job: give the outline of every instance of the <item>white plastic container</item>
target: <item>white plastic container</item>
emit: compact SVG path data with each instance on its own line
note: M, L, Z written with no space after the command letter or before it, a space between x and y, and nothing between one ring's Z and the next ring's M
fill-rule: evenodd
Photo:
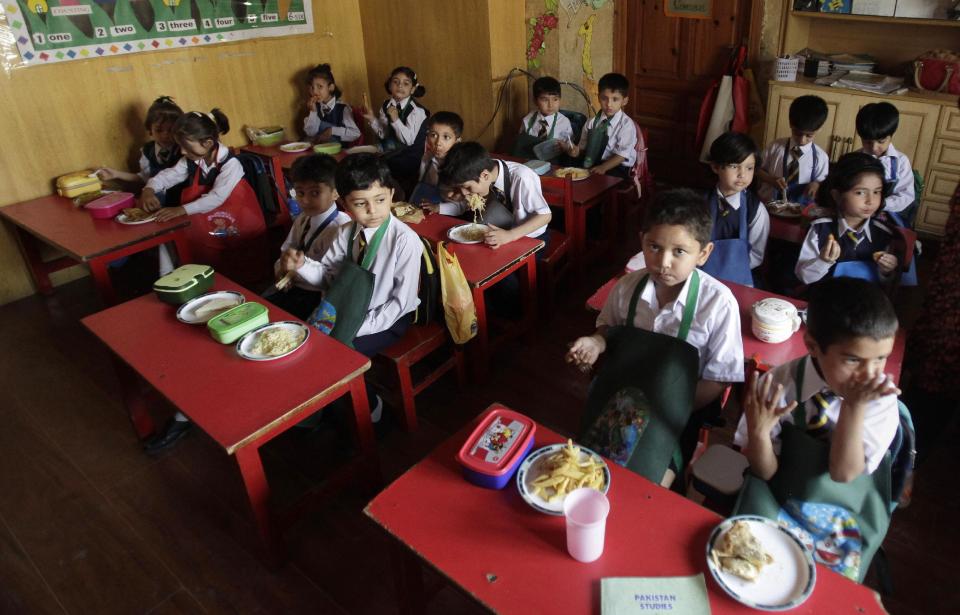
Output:
M751 326L754 336L761 341L769 343L780 343L787 340L799 329L801 322L796 306L785 300L774 298L767 298L754 303L752 307L752 321Z

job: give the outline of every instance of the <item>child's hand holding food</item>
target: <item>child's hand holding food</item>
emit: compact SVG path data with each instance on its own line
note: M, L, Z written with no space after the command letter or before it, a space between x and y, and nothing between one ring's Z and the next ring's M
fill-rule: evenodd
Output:
M147 212L152 212L158 210L162 206L153 189L149 188L144 188L139 199L139 204L140 208Z
M600 354L605 351L606 345L605 338L598 333L593 335L579 338L571 345L565 358L566 362L574 365L582 371L588 371L592 365L596 362Z
M880 272L885 275L889 275L895 271L899 264L898 258L893 254L884 251L880 251L873 254L874 259Z
M301 251L290 247L281 257L280 268L283 273L285 273L298 270L300 268L304 265L305 261L304 253Z
M841 251L839 244L832 233L828 237L827 241L821 248L819 258L824 261L831 264L835 263L838 259L840 257Z

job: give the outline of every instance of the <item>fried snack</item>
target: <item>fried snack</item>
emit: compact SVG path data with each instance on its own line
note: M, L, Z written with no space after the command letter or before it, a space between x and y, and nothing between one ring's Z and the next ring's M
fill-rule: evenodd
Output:
M267 356L277 356L293 350L302 342L304 336L282 327L277 327L264 331L258 335L254 344L251 348L251 353Z
M541 469L546 471L532 481L531 486L534 493L549 503L560 502L569 492L578 488L585 487L602 490L604 486L603 462L594 455L587 455L587 459L581 459L581 449L573 444L572 440L568 440L567 444L561 449L544 460Z
M878 262L886 253L885 251L881 250L882 251L877 251L872 254L872 257L875 262Z
M562 178L569 176L575 180L583 179L589 176L589 172L588 170L576 167L567 167L558 169L554 172L554 176Z
M209 300L196 309L194 313L197 318L204 319L209 319L238 305L238 298L222 298Z
M749 581L754 581L764 566L773 562L773 558L765 552L762 546L755 536L750 532L749 524L743 521L737 521L717 542L711 552L711 557L716 565L724 570Z
M423 221L424 215L420 207L408 202L397 202L392 205L392 211L395 217L407 223L417 224Z
M146 220L156 215L156 212L147 212L140 208L126 208L122 210L123 215L131 222L137 222Z
M473 213L475 224L482 220L485 207L485 198L479 195L470 193L466 198L466 203L468 207Z

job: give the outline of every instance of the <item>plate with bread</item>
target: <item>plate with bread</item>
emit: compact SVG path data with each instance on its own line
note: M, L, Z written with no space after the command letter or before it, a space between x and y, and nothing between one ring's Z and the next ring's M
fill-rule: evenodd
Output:
M140 208L124 208L121 213L116 216L115 220L121 224L130 225L138 225L153 222L158 212L148 212Z
M180 306L176 313L176 318L181 322L188 324L204 324L216 316L245 302L244 294L234 291L213 291L198 296Z

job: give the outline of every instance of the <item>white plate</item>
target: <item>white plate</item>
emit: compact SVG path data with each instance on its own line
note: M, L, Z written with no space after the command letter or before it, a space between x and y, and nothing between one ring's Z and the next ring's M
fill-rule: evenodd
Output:
M297 153L305 151L311 147L311 144L307 142L292 142L280 146L281 150L288 153Z
M243 294L235 291L213 291L200 295L181 305L176 314L177 319L181 322L188 324L204 324L209 320L222 312L216 313L206 317L198 317L195 312L201 307L210 301L216 299L236 299L236 303L234 307L245 302L245 298ZM224 308L224 311L232 308Z
M374 145L362 145L358 146L351 147L345 150L347 154L370 153L379 153L379 148Z
M532 483L536 478L545 472L542 467L548 457L565 447L567 443L556 443L536 450L526 457L519 467L516 477L517 488L522 498L533 508L542 513L559 516L563 516L563 499L550 503L534 493ZM574 444L580 448L580 460L586 460L591 455L598 459L603 466L604 486L601 492L605 494L609 491L611 479L609 468L604 460L592 450L580 445Z
M477 240L472 240L468 239L463 236L464 231L471 227L480 227L486 230L487 226L483 224L467 223L451 227L447 232L447 237L452 241L463 244L476 244L483 243L483 239Z
M752 608L767 611L782 611L792 609L803 603L812 593L816 580L816 569L812 553L793 535L773 521L759 516L743 515L729 518L715 528L707 541L706 550L707 565L713 577L723 590L739 602ZM715 543L737 521L749 522L751 532L761 543L765 551L775 560L762 568L756 581L748 581L719 569L714 563L710 553Z
M560 173L567 170L572 169L582 172L586 174L574 175L572 177L572 181L576 182L585 180L589 178L590 174L588 170L577 167L563 167L565 168L558 169L553 172L554 177L561 177Z
M156 214L142 220L133 221L128 219L126 215L122 213L120 213L113 219L118 222L125 225L137 225L149 223L155 221Z
M243 358L254 361L269 361L279 359L287 356L295 352L304 345L309 337L310 331L308 327L302 323L294 321L280 321L261 326L247 333L237 342L236 347L237 352ZM259 334L274 328L282 328L287 329L296 334L300 334L303 336L299 344L292 349L280 355L267 355L257 354L252 351L254 345Z

